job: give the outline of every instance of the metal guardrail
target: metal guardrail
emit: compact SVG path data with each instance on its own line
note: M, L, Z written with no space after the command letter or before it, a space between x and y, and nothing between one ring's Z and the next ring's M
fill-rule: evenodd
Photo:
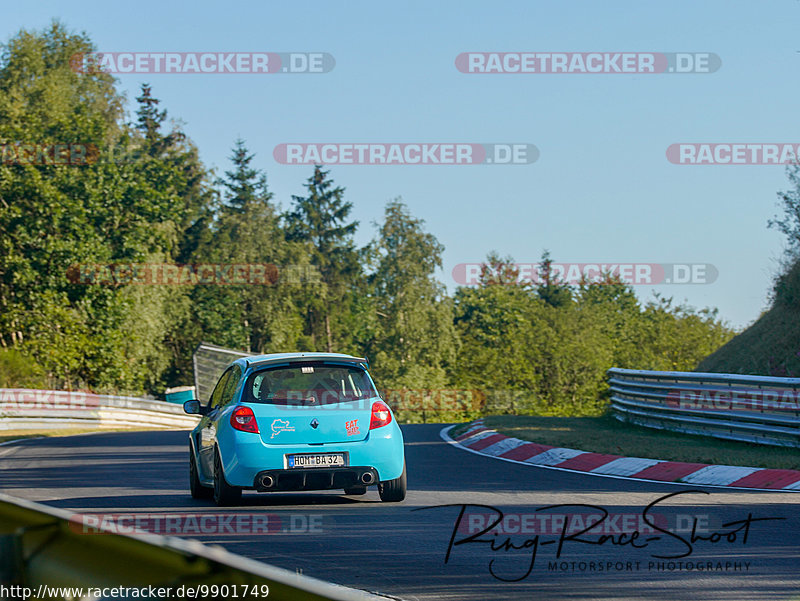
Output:
M611 395L611 406L614 416L620 420L644 426L700 435L781 446L800 447L800 379L759 376L689 372L662 372L611 368L608 372Z
M208 591L193 598L230 598L311 601L386 601L385 597L329 583L230 553L219 547L209 547L196 540L185 540L153 534L119 534L101 527L89 534L84 534L79 517L65 511L0 494L0 584L33 588L34 595L39 586L88 588L125 587L145 589L149 586L177 589L184 587L182 598L192 598L184 588L192 587L196 591ZM214 586L236 586L236 592L225 595L212 595L206 587ZM172 599L181 597L177 590L173 590ZM243 593L246 589L256 591L256 595ZM264 596L264 586L268 587L268 595ZM141 597L149 598L146 591Z
M0 430L72 428L81 427L137 427L191 429L197 424L198 418L184 413L181 405L160 401L109 395L97 395L89 392L16 389L0 389Z

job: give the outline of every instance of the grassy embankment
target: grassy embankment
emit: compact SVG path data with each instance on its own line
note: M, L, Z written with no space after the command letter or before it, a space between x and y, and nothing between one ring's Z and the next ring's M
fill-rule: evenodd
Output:
M800 262L797 262L776 281L772 306L766 311L750 326L701 362L695 371L788 377L800 377Z
M610 416L572 418L506 415L485 417L484 425L505 435L546 445L608 454L685 462L800 470L800 450L709 438L668 432L622 423ZM455 437L466 425L459 425L450 435Z

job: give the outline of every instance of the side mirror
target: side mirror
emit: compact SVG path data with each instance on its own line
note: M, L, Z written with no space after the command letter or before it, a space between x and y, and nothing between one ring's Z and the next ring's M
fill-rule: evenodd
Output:
M185 413L192 415L204 415L205 413L204 409L198 400L191 400L183 403L183 408Z

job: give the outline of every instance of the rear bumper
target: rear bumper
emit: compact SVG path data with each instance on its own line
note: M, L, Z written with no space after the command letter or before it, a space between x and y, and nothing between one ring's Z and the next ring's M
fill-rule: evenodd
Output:
M257 474L253 482L253 488L259 492L276 491L295 491L341 489L374 484L378 483L378 473L373 467L351 466L346 467L273 470L265 470Z
M404 447L402 433L394 420L390 425L370 431L366 439L347 443L277 445L264 443L259 434L229 430L219 431L218 445L226 479L230 485L261 490L279 490L275 488L261 488L256 478L264 474L276 474L279 481L285 480L287 486L301 486L301 488L287 488L281 490L321 490L350 487L350 483L339 486L339 482L350 482L350 473L359 479L366 470L375 474L375 483L398 478L402 474L404 463ZM288 468L285 461L286 454L307 453L331 453L346 452L349 458L347 466L332 468ZM330 471L338 472L333 485L321 475ZM311 477L297 485L298 474L311 473ZM364 484L353 482L352 486Z

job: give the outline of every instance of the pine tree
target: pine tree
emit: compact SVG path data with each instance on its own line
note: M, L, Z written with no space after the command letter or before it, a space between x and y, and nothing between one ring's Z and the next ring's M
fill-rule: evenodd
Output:
M233 153L229 158L235 169L225 172L226 179L220 182L225 189L224 199L226 206L237 212L244 212L254 204L262 204L271 208L270 202L273 196L267 189L266 175L250 165L255 155L249 153L243 140L239 138L235 142Z
M177 144L185 140L185 134L178 129L174 129L165 135L161 135L161 128L167 117L166 109L158 111L160 100L152 96L151 86L145 82L141 87L141 95L135 99L139 104L137 111L137 117L136 128L145 136L147 153L151 156L158 157Z
M237 138L230 158L232 166L217 183L220 188L221 202L207 237L195 256L195 262L246 265L248 270L257 265L266 265L263 284L254 279L245 284L225 286L198 286L193 295L193 303L200 311L188 326L193 332L197 343L202 338L220 344L250 351L271 352L294 350L302 343L296 302L303 294L282 276L283 266L309 263L300 244L286 241L280 226L277 208L272 202L273 194L268 190L266 174L251 165L255 156L249 152L243 140Z
M549 251L545 250L542 255L540 266L540 281L536 288L538 296L548 304L554 307L559 307L569 304L572 300L572 292L568 284L562 281L552 266L553 262L550 256Z
M496 251L492 251L487 256L486 262L482 264L479 279L479 286L504 285L526 286L530 283L519 279L520 273L519 269L515 264L513 258L509 256L502 258Z
M349 341L344 332L334 332L334 322L341 320L340 312L335 310L348 305L355 285L361 274L358 252L352 237L358 226L358 221L348 221L353 204L343 200L344 188L335 186L333 180L328 177L329 173L317 165L306 184L307 196L293 196L293 209L284 216L288 240L310 244L313 264L319 269L324 286L322 296L311 300L307 307L308 329L314 346L319 345L319 337L324 339L326 348L330 353L334 348L334 342L346 346Z

